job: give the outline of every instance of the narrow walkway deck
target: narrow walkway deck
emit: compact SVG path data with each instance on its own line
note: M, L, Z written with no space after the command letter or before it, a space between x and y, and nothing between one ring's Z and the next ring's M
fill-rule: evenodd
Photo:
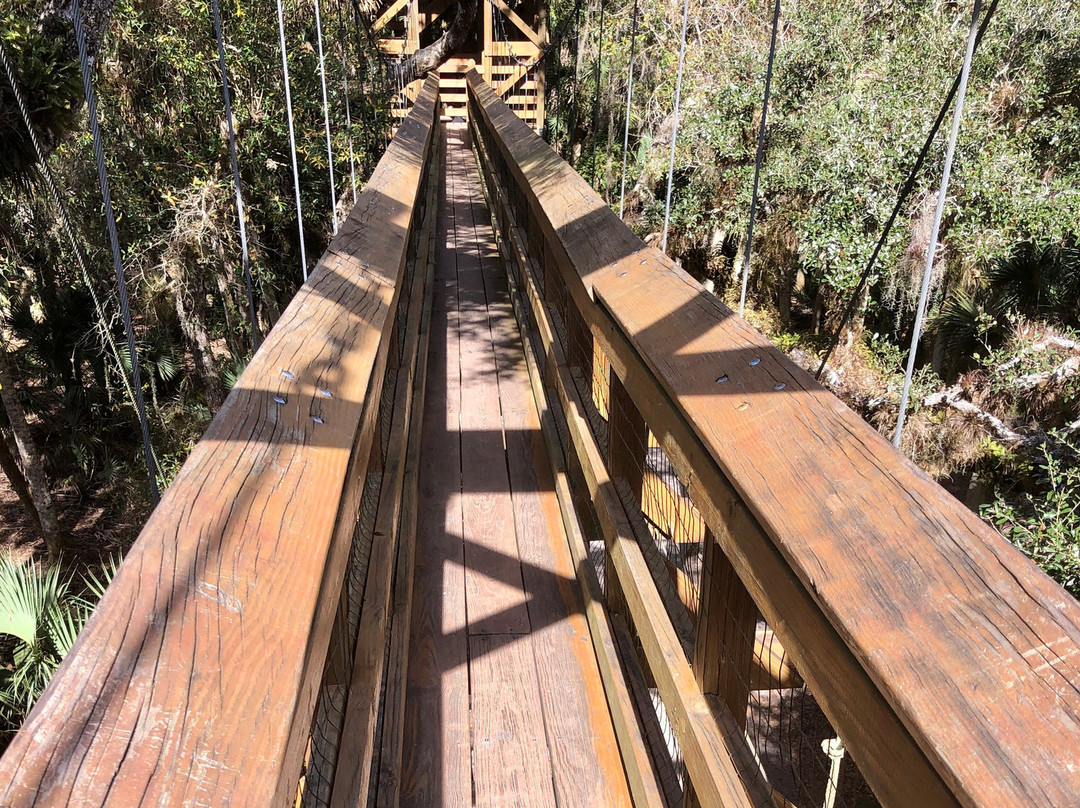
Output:
M445 129L447 149L439 195L438 244L422 444L425 448L420 474L414 602L404 736L403 806L630 806L630 797L570 558L521 345L465 126Z

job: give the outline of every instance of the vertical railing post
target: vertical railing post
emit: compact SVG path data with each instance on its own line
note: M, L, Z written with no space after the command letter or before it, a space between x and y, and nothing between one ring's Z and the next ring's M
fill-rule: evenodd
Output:
M716 695L728 708L740 728L745 729L758 610L749 594L710 531L706 529L704 545L701 587L701 600L695 636L695 654L693 666L698 683L704 693Z
M586 383L586 389L581 392L583 399L591 397L592 375L594 366L592 333L574 302L568 301L566 322L568 346L567 356L570 367L575 367L580 370Z
M646 422L613 369L609 374L608 470L612 480L625 479L637 503L641 502L648 431ZM622 602L622 593L615 574L609 545L606 550L605 559L606 589L609 605Z
M626 480L639 506L641 501L648 436L648 429L643 417L613 369L609 376L609 453L608 462L610 475L613 480L621 478Z

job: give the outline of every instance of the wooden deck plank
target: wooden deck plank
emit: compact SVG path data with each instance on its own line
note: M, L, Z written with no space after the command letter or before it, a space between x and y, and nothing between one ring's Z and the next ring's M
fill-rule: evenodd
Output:
M447 204L448 189L445 179L440 189L436 259L422 440L423 450L418 478L419 494L413 594L413 611L405 709L405 735L400 805L419 808L471 805L470 738L462 513L459 420L461 401L453 208Z
M495 250L489 234L485 240L477 233L476 222L481 216L479 190L468 145L468 129L455 130L448 144L447 170L453 179L453 196L447 201L455 207L461 371L462 380L461 441L467 608L470 633L525 634L529 629L505 455L494 351L488 318L480 253Z
M561 513L519 335L509 297L505 270L497 253L480 256L496 362L515 521L532 630L532 646L543 713L547 725L555 789L560 808L596 806L631 806L630 795L584 610L563 525ZM484 205L484 221L476 222L478 243L493 241L489 213ZM480 197L478 176L474 195Z
M625 659L618 651L613 622L605 607L601 585L592 567L580 521L576 512L569 484L569 475L560 460L562 450L534 346L525 339L522 344L534 404L538 409L542 435L547 452L573 568L577 578L595 654L633 803L638 808L662 808L676 803L665 798L661 778L654 765L631 691L633 672L622 670ZM533 295L531 260L524 249L524 237L507 206L504 189L492 181L491 166L484 165L488 199L494 205L501 229L500 252L504 261L516 263L524 289L511 273L505 276L519 327L528 322L522 296ZM559 363L554 354L558 349L548 333L546 362ZM477 144L481 161L489 160L483 142ZM675 776L671 761L666 760L673 781ZM547 323L541 318L540 329Z
M470 635L470 683L473 708L473 762L476 808L555 808L556 804L552 780L552 773L532 646L533 635Z
M483 103L496 116L501 147L561 255L556 256L577 305L587 308L600 300L633 345L619 362L644 362L663 389L656 410L672 405L749 508L812 602L837 632L864 675L852 669L849 682L865 681L882 694L917 746L901 749L908 766L897 766L896 732L874 732L846 699L829 660L800 659L800 673L833 705L831 713L878 792L898 801L952 804L957 797L969 805L1068 804L1080 789L1080 768L1059 773L1058 761L1080 757L1080 654L1080 607L1019 553L896 452L870 428L659 252L643 245L602 204L593 190L492 98ZM924 753L935 771L913 776ZM857 700L871 708L875 693L862 689ZM795 616L798 597L777 605ZM758 562L744 554L742 574ZM724 548L739 553L739 539Z

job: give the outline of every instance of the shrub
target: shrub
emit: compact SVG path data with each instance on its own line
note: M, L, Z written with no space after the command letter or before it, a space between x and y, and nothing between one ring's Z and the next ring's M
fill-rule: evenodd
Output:
M1080 451L1065 440L1043 443L1031 470L1031 478L1035 491L1026 491L1018 496L1001 495L993 502L983 508L983 515L1001 530L1003 534L1075 597L1080 597Z
M89 573L83 580L85 595L75 590L75 575L63 573L58 565L45 566L37 562L17 562L8 554L0 557L0 634L8 635L14 642L10 665L0 671L0 717L9 729L16 729L46 687L52 675L68 652L115 571L115 562L106 565L105 575L99 577Z

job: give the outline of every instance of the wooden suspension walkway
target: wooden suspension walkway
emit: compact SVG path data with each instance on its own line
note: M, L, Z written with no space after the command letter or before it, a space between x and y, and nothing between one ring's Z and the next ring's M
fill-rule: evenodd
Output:
M1080 806L1080 605L664 256L641 243L579 178L472 72L466 79L468 124L438 125L439 78L428 79L346 223L246 371L154 513L92 619L0 764L0 806L559 806L800 806Z
M466 128L448 130L444 180L439 193L434 297L422 442L425 452L419 475L420 494L408 686L406 690L402 806L456 806L475 805L572 806L630 806L629 794L584 613L529 381L523 352Z

